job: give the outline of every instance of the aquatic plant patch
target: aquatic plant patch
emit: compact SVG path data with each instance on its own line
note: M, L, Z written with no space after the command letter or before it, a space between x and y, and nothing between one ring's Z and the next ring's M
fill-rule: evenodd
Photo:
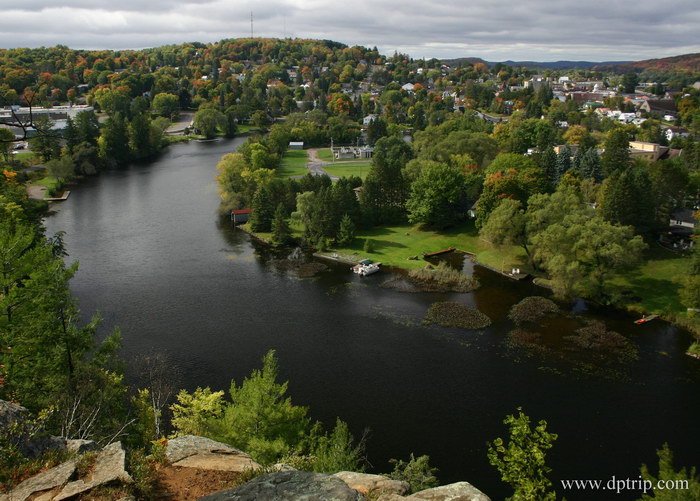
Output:
M548 316L559 312L558 306L552 301L546 298L539 296L531 296L525 298L511 308L508 317L518 325L525 322L536 322Z
M430 306L424 319L424 323L429 324L436 324L447 327L457 327L467 329L481 329L487 327L491 324L491 320L488 316L476 309L462 304L451 302L436 302Z

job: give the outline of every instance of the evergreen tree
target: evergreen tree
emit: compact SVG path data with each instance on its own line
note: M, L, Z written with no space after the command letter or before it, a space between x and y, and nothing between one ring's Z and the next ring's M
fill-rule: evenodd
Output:
M48 116L42 115L34 120L38 133L30 141L32 149L40 155L45 162L60 156L60 149L59 138L52 130L55 124Z
M148 157L154 153L155 149L151 143L150 124L150 120L145 113L142 113L134 116L129 125L129 143L133 158L139 159Z
M601 164L606 178L616 172L626 170L629 166L630 162L629 141L629 135L624 128L618 127L609 131L604 144L605 150L601 159Z
M603 183L600 208L601 214L606 220L624 226L633 226L638 234L647 235L655 225L653 197L650 178L646 169L638 167L621 173L617 173L610 177Z
M601 182L603 178L602 169L600 158L595 148L588 148L579 160L579 169L584 178L592 178L597 182Z
M81 111L76 115L75 122L78 138L78 142L87 142L97 147L97 141L100 135L100 130L98 120L94 112L90 111Z
M63 132L63 135L66 142L66 146L69 152L69 153L73 153L73 150L76 145L79 144L80 140L77 129L72 118L69 116L66 122L66 126Z
M557 164L557 155L552 147L548 147L537 157L538 163L545 175L548 182L552 185L556 185L558 177Z
M559 182L564 175L568 170L572 168L571 155L571 151L567 144L565 145L557 156L556 165L557 182Z
M387 129L387 124L381 117L376 117L371 120L367 128L367 140L370 145L374 146L377 141L388 134Z
M112 166L126 164L130 158L128 124L121 113L116 113L106 121L103 129L98 141L100 156L105 163Z
M270 232L272 227L272 221L275 215L274 202L272 198L268 187L263 185L258 187L252 200L252 213L250 217L250 226L252 231L259 232Z
M355 225L349 215L345 214L341 220L340 225L336 239L337 243L341 246L349 246L352 242L354 238L355 232Z
M287 245L292 239L291 229L287 220L287 215L283 204L278 204L274 217L271 224L272 234L272 242L276 245Z

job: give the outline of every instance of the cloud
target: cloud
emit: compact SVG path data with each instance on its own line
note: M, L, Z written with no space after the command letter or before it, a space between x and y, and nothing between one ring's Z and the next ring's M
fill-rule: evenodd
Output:
M400 4L383 0L355 0L352 5L324 0L260 0L247 2L227 0L123 0L117 3L110 0L65 0L58 5L51 0L30 0L20 3L0 0L3 21L0 25L0 46L8 47L64 44L75 48L138 48L190 41L212 42L224 38L250 36L250 10L254 13L254 36L318 38L332 39L352 45L378 46L383 52L401 51L415 57L459 57L476 56L491 60L520 59L544 60L571 59L603 60L642 59L700 51L700 13L695 0L672 0L663 4L657 1L563 0L532 0L525 2L510 0L443 0L439 2L405 0Z

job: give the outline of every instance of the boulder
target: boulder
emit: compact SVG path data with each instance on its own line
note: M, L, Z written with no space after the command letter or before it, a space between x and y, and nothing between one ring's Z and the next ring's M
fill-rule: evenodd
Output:
M6 401L0 400L0 429L8 430L13 425L17 426L10 439L18 445L19 452L30 459L36 458L49 449L60 449L65 448L65 440L54 436L42 435L42 429L36 430L32 430L34 425L26 422L32 418L29 412L25 407Z
M76 439L70 439L65 441L65 447L68 451L73 452L77 454L82 454L93 451L98 450L100 448L98 444L92 440Z
M22 482L10 492L7 498L10 501L23 501L34 494L53 489L66 483L74 473L76 466L75 460L71 460L44 472L34 476Z
M424 490L407 497L406 499L413 500L436 501L490 501L489 497L469 483L467 482L460 482Z
M391 479L385 476L362 473L343 471L333 475L344 481L351 488L358 491L364 495L373 494L395 494L401 496L410 491L410 485L406 482Z
M125 452L120 442L115 442L102 449L97 456L95 462L95 467L89 480L77 480L66 485L54 499L54 501L60 501L90 490L98 486L117 481L128 483L133 481L125 468Z
M279 501L364 501L365 497L358 492L352 489L339 478L324 474L300 471L290 471L286 472L278 472L258 477L244 484L237 488L217 493L201 498L200 501L258 501L262 500Z
M204 470L213 470L238 472L261 467L250 456L235 448L223 443L199 436L188 435L169 440L166 449L166 457L173 466L196 468Z

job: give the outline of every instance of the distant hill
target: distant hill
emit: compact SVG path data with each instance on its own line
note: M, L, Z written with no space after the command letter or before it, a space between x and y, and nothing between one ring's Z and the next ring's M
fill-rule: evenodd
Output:
M689 73L700 72L700 53L689 54L670 57L623 63L601 63L594 69L605 71L612 71L621 73L650 71L657 72L687 72Z
M501 64L538 69L551 69L555 70L572 69L589 69L621 73L651 71L656 72L678 72L687 73L700 72L700 53L695 53L670 57L637 61L606 61L602 62L580 61L570 61L566 60L550 62L526 61L517 61L509 60L500 62ZM463 63L473 64L479 62L487 63L489 67L495 66L499 62L491 62L475 57L467 57L446 60L442 62L454 66Z

